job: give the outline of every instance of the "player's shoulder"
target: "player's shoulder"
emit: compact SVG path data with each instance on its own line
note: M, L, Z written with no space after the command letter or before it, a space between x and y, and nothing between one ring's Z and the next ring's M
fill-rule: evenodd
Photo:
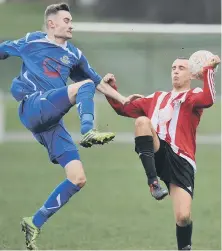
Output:
M148 96L148 98L157 98L161 96L162 97L167 96L165 95L169 94L169 92L161 91L157 91Z
M145 97L145 99L149 99L154 97L155 93L151 93L153 94L149 94L149 95Z
M37 31L33 32L27 33L25 37L26 41L26 42L30 42L36 40L42 39L45 38L46 34L46 33L40 31Z
M151 100L156 100L160 97L162 97L162 98L168 94L168 92L160 91L156 91L158 92L155 92L145 97L144 99L149 99L147 100L153 99Z
M193 88L188 91L185 96L185 99L188 104L193 98L195 98L196 95L204 91L203 90L203 89L199 87L195 87L197 88Z
M80 59L82 55L82 51L73 44L69 42L67 42L67 47L69 50L70 51L79 59Z
M199 87L195 87L197 88L193 88L189 90L187 94L189 95L187 96L190 96L203 92L203 89Z
M158 98L162 99L167 95L171 93L169 92L161 91L158 91L154 92L152 95L151 93L152 97L152 98L156 99L160 99Z

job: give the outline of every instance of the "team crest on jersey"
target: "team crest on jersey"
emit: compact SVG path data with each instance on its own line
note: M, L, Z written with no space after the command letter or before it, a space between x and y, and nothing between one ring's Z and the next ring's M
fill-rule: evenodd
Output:
M59 59L63 62L63 63L68 65L69 63L70 65L70 61L68 56L64 55L64 56Z

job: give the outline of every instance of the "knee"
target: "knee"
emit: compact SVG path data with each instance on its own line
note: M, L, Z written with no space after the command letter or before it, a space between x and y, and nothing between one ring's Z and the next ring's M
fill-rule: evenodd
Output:
M189 213L185 213L179 212L176 216L176 221L177 225L182 226L186 226L190 224L191 222L191 214Z
M86 185L86 176L84 175L78 175L80 176L70 177L69 176L69 180L74 184L77 185L81 188L84 187L85 183Z
M86 183L86 176L84 171L83 166L81 162L78 158L78 156L76 156L76 159L71 161L65 166L65 170L67 179L71 181L73 184L78 185L81 189Z
M95 86L94 82L90 79L86 79L86 80L72 84L68 86L68 94L70 102L74 105L76 101L76 97L82 92L82 93L87 92L87 96L89 91L92 96L94 95L95 91Z
M85 186L86 182L86 177L83 175L84 176L80 176L77 180L77 182L76 182L78 186L82 188L83 187Z
M84 85L91 86L93 89L95 86L94 82L90 79L86 79L86 80L72 84L71 83L68 87L68 94L71 96L75 96L81 87L86 86Z
M152 127L151 120L148 118L144 116L140 116L142 117L138 117L135 121L135 127L138 128L143 127L145 126L150 128Z
M90 79L89 82L87 79L86 82L79 87L77 94L77 99L79 96L80 100L82 98L93 98L95 93L96 87L94 83L94 81L93 83Z

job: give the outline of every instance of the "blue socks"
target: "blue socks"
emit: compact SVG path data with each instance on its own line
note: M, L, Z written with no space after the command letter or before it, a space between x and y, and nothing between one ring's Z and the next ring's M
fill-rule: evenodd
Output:
M95 94L95 85L92 83L87 83L85 84L79 88L76 98L76 104L80 119L81 125L81 134L85 134L86 133L90 130L93 129L94 111L94 103L93 99Z
M36 213L33 218L33 223L36 227L41 228L44 223L54 214L63 206L67 203L72 196L80 190L80 187L74 184L70 181L67 179L63 182L54 190L45 203Z
M83 114L81 118L81 134L85 134L86 133L93 128L93 120L94 118L92 114Z

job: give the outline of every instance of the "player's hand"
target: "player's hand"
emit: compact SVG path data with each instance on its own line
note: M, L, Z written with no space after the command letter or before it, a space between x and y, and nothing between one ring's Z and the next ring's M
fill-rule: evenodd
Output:
M124 104L124 105L129 103L135 100L140 98L144 98L144 96L139 94L133 94L127 97L126 98Z
M203 80L203 71L205 67L213 67L214 69L220 64L221 60L219 56L217 55L212 56L209 60L208 60L204 66L204 67L200 72L195 75L191 76L194 78L192 79Z
M113 74L109 73L107 74L103 77L103 81L106 83L111 84L115 84L116 82L115 76Z
M218 55L214 55L213 57L208 60L204 67L211 67L215 68L219 65L221 61L219 56Z

